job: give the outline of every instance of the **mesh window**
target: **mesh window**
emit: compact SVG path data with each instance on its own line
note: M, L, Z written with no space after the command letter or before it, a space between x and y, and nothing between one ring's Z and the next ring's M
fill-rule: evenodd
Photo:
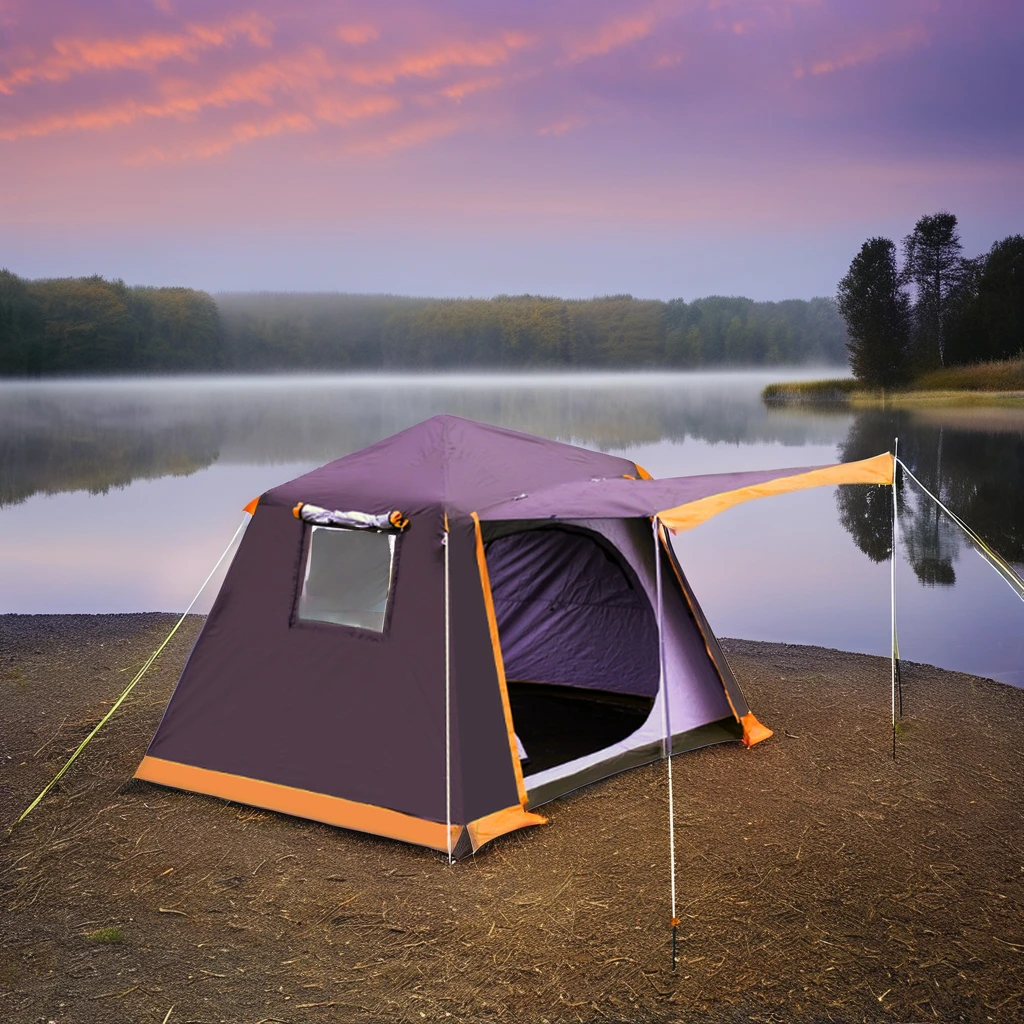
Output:
M382 632L393 573L395 535L375 532L313 526L304 580L297 613L299 620L327 622Z

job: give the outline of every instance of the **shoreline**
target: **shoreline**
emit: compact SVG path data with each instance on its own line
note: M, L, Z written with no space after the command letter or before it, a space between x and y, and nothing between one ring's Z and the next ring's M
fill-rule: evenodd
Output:
M836 1021L1011 1020L1024 1015L1024 873L1019 838L1024 832L1024 754L1019 745L1024 689L906 662L898 760L891 760L889 660L819 648L741 640L722 641L751 709L776 735L753 749L726 743L673 757L680 934L678 970L669 962L666 765L660 762L625 772L544 806L549 825L506 836L453 868L428 850L132 780L203 618L191 615L153 668L60 784L0 847L0 900L6 940L0 946L0 1017L9 1021L141 1019L222 1019L317 1020L326 1006L354 1021L406 1021L444 1017L469 1021L830 1020ZM0 615L0 815L8 825L59 768L179 617L168 612L102 615Z
M1024 391L928 390L913 390L882 392L865 390L817 395L794 391L777 393L770 398L764 398L764 403L770 408L840 408L845 409L882 408L974 407L992 406L1024 407ZM778 384L778 388L786 388L787 384Z
M909 385L890 389L864 387L853 377L771 383L764 388L761 395L763 403L770 407L810 407L873 408L985 406L1024 406L1024 355L1018 358L940 368L917 375Z

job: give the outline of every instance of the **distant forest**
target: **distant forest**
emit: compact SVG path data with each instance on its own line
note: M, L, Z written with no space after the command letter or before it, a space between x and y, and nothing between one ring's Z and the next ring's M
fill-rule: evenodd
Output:
M622 295L575 301L529 295L476 299L427 299L385 295L352 295L329 293L231 293L214 296L188 288L131 287L99 277L27 280L0 269L0 375L12 377L125 373L502 369L638 369L846 363L847 330L832 298L758 303L743 297L714 297L663 302Z

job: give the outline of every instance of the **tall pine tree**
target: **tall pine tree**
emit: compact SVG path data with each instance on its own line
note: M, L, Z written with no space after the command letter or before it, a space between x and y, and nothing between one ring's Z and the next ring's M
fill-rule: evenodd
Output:
M865 242L838 287L837 300L839 310L846 322L850 339L847 345L851 367L856 378L869 386L878 387L898 386L906 381L910 317L909 299L903 287L896 261L896 246L889 238L875 237Z
M947 343L957 302L956 297L964 272L956 215L946 212L939 212L919 219L913 231L903 241L905 279L913 285L916 293L913 311L913 324L915 355L923 366L934 365L936 355L938 365L945 365Z

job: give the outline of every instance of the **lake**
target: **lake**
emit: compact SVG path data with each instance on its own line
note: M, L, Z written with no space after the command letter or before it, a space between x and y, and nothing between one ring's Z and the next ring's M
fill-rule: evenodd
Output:
M132 379L0 383L0 612L45 613L181 610L187 605L243 518L242 506L270 487L442 411L623 455L658 477L825 464L889 451L898 435L901 456L917 478L1017 567L1024 562L1024 408L805 411L765 409L758 395L768 381L821 376L821 371L776 369L757 373L389 376ZM864 487L819 489L745 504L675 538L676 553L719 636L820 645L864 653L889 654L889 490ZM1024 604L912 482L901 485L896 590L902 656L1024 686ZM216 590L216 578L196 608L207 609Z

